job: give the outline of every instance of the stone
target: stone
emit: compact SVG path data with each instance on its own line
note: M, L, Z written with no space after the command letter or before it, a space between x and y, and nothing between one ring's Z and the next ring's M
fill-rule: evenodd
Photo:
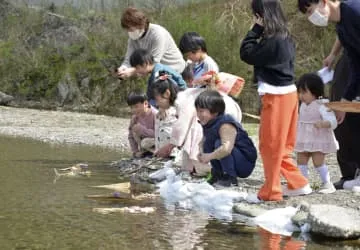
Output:
M360 238L360 213L354 209L349 208L345 208L334 205L311 205L308 217L308 222L311 227L311 232L321 234L328 237L341 238Z
M240 203L238 203L233 206L233 211L242 215L244 215L250 217L254 217L258 216L263 213L267 211L266 209L262 208L258 205L254 204Z
M6 94L2 92L0 92L0 105L7 105L8 103L14 99L14 97Z

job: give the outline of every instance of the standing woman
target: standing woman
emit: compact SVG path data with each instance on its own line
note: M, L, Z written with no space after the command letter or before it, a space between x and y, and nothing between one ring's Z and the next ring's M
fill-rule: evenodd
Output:
M307 180L302 175L296 166L291 156L295 144L298 113L298 104L297 91L294 81L294 73L295 45L291 38L279 0L253 0L251 5L255 23L242 42L240 50L240 56L242 60L251 65L254 65L254 73L262 103L259 137L259 148L263 163L265 182L259 191L258 196L259 199L269 201L278 201L283 199L283 195L288 196L304 195L312 192ZM282 175L287 181L287 187L281 187L280 176Z
M150 52L154 58L154 62L163 64L169 66L179 73L182 73L185 67L185 62L182 55L170 33L163 27L159 25L150 23L148 19L143 12L135 8L130 7L125 10L121 18L121 26L127 31L129 38L125 58L122 64L118 69L118 76L121 78L129 78L135 74L135 68L130 66L129 58L136 49L144 49Z

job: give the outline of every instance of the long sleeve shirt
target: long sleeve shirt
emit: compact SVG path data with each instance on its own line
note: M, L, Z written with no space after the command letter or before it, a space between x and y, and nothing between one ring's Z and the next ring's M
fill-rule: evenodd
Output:
M342 97L350 101L356 98L355 97L360 95L360 0L348 0L340 3L340 22L337 23L336 28L337 35L349 58L350 66L350 71L349 80Z
M137 49L145 49L151 52L151 54L154 58L154 61L168 66L172 68L179 73L183 71L185 67L185 62L182 55L170 33L163 27L159 25L150 23L147 31L144 37L137 40L133 40L129 38L128 43L127 51L122 66L130 67L129 59L132 53Z
M240 59L247 63L247 64L254 65L254 74L257 82L263 82L275 86L287 86L293 84L294 78L295 45L294 44L290 37L284 38L278 36L274 36L266 38L262 37L265 28L257 24L255 24L252 29L248 32L241 45L240 50Z
M147 112L147 113L142 116L139 116L133 115L128 129L129 131L128 138L131 148L132 152L134 153L139 151L139 146L136 140L135 139L134 134L132 128L133 128L135 124L139 124L141 126L140 133L136 135L142 139L145 138L154 138L155 136L155 118L157 111L156 109L152 108Z

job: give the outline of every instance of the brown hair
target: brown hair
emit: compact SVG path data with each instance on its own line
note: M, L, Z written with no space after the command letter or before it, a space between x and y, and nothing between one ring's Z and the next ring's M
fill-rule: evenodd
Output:
M126 9L125 10L122 15L121 20L121 25L124 29L128 29L132 27L148 29L147 28L149 24L149 20L148 19L143 12L135 8L131 7L130 7Z

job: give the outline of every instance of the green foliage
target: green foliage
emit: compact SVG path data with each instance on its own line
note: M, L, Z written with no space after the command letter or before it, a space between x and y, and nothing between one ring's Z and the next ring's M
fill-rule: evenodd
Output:
M68 4L54 9L57 15L61 15L83 30L88 39L86 43L77 43L67 47L59 48L48 46L35 46L29 45L29 38L36 37L44 31L44 18L48 15L43 11L38 11L24 8L16 15L9 15L0 25L2 31L0 43L0 89L29 99L52 98L58 82L63 78L65 74L69 74L80 82L85 76L90 78L91 89L98 85L106 88L109 71L101 64L101 60L109 58L115 58L114 67L119 66L127 48L127 36L120 24L120 17L126 2L104 11L93 11L86 8L75 9ZM239 57L240 42L254 22L249 6L249 1L239 0L208 0L201 3L193 1L186 5L175 8L169 7L156 11L145 9L153 23L157 23L167 28L177 42L186 31L195 31L201 34L206 40L209 54L217 61L221 70L238 75L246 79L245 89L240 98L243 105L247 105L243 99L254 96L252 80L252 68L241 61ZM297 76L303 73L317 70L321 67L323 58L328 55L335 37L334 28L326 29L317 28L310 24L297 9L295 0L282 1L289 20L289 26L297 46L296 72ZM139 88L145 88L146 79L134 79L121 82L121 87L115 91L112 103L125 101L128 91Z

